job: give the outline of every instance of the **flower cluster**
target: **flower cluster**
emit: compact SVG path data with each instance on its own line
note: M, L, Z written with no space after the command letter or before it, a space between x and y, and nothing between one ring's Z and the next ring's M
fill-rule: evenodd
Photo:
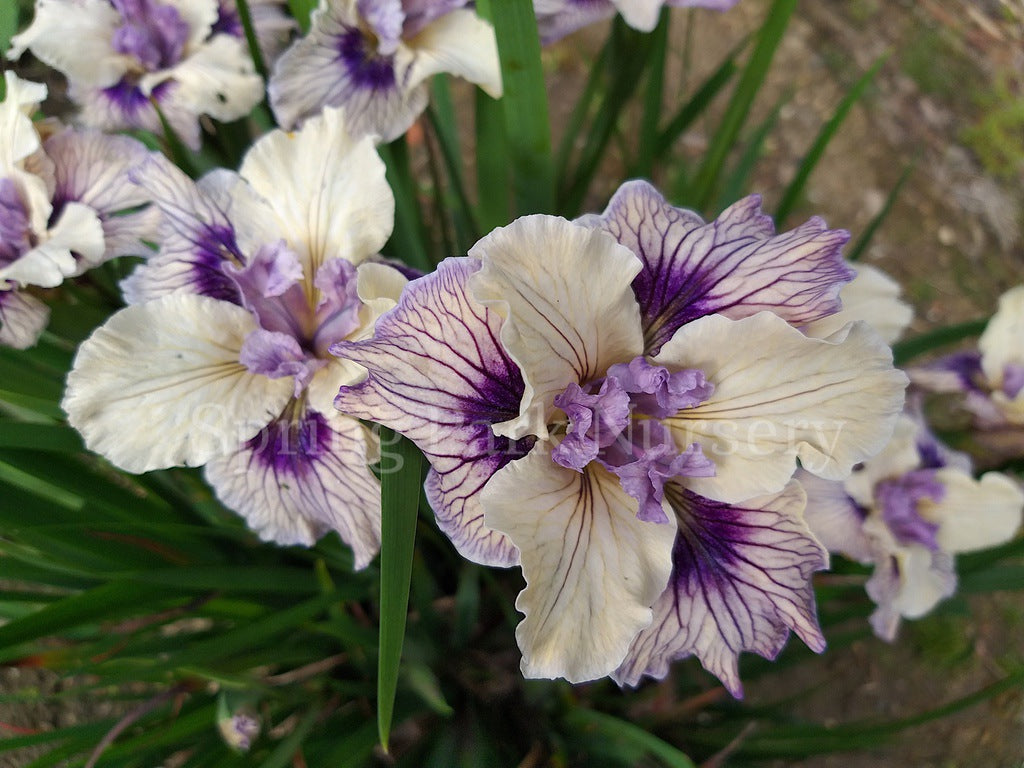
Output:
M149 237L155 224L154 211L144 208L149 199L139 188L111 183L149 155L144 146L131 138L66 127L51 119L34 124L31 116L46 97L45 85L24 81L10 72L5 73L6 96L0 107L0 345L22 348L33 346L50 318L48 307L26 289L30 287L51 288L114 257L147 252L142 240Z
M424 490L440 528L464 557L481 565L520 568L526 584L515 604L524 617L516 632L525 676L585 681L609 676L625 687L666 675L672 662L692 656L740 697L739 655L749 651L774 659L793 632L816 652L826 646L814 604L813 573L828 569L830 550L876 566L866 589L879 606L871 621L878 635L892 639L901 617L920 617L956 587L952 555L1006 541L1020 526L1024 495L1010 476L992 472L975 481L969 461L936 441L918 416L905 416L907 376L894 367L891 347L912 319L895 283L876 268L851 266L841 254L849 236L816 218L779 232L756 195L740 199L711 221L673 205L646 180L623 183L602 213L571 220L537 213L496 228L425 276L383 258L397 208L377 146L403 135L427 106L430 77L451 72L499 99L503 86L494 30L468 0L320 0L302 36L279 0L37 0L33 23L14 40L11 59L28 50L67 77L81 128L30 119L46 89L9 74L0 123L0 343L27 348L46 324L45 306L25 288L48 288L118 255L146 256L121 286L125 303L78 348L61 406L89 448L130 473L200 465L218 498L264 540L306 547L333 531L351 548L356 569L368 566L381 545L381 447L369 421L411 438L431 463ZM976 353L945 360L913 374L921 387L967 390L980 420L1024 428L1024 287L1006 294ZM245 117L265 98L277 125L248 148L237 171L219 167L196 179L131 137L100 132L129 129L159 136L168 126L192 149L203 145L202 125ZM541 38L548 41L615 12L638 30L654 29L663 7L730 8L736 0L534 0ZM259 721L244 711L220 723L226 739L243 751L260 731ZM268 64L268 83L257 74L252 55Z

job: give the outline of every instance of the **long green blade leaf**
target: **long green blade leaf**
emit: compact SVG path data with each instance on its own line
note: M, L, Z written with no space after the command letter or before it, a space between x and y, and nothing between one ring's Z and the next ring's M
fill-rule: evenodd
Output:
M905 183L912 173L917 163L913 161L905 168L897 182L890 191L883 206L866 227L846 256L847 260L853 262L859 260L869 246L882 223L886 220L894 205Z
M723 166L747 118L754 100L764 81L775 53L780 43L797 4L797 0L774 0L768 12L767 18L758 35L756 46L735 90L721 122L715 133L705 159L695 177L686 202L701 210L705 209L713 199Z
M387 749L394 707L407 616L421 479L421 454L411 442L386 429L382 433L381 491L382 499L381 578L378 684L378 734L382 745Z
M988 318L980 318L975 320L940 328L910 339L899 342L893 346L895 364L901 366L921 355L936 349L953 344L964 339L980 335L984 330L988 322Z
M793 209L800 197L812 172L820 160L829 144L855 104L860 100L888 58L888 53L877 59L873 65L862 75L841 101L835 112L822 128L808 152L803 159L795 176L785 191L776 211L775 219L780 227Z
M509 165L513 172L513 183L518 214L549 213L554 209L554 179L548 103L540 53L540 42L532 0L478 0L476 6L480 15L492 22L496 34L504 88L503 104L507 132Z
M609 715L579 707L568 714L567 721L572 727L595 732L603 739L618 739L639 747L670 768L696 768L695 764L684 753L643 729L630 723Z

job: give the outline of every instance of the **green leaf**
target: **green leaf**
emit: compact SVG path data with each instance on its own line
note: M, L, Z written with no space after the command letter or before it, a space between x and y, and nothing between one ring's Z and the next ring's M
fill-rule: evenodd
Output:
M17 32L19 19L19 8L17 4L9 1L0 5L0 54L6 53L10 45L10 41L13 36ZM5 84L0 81L0 98L4 97Z
M566 717L567 724L572 728L597 735L599 739L618 740L641 749L646 753L657 758L662 764L671 768L697 768L691 759L682 752L645 730L633 724L609 715L579 707L571 711Z
M395 198L395 224L392 236L387 247L391 255L411 266L426 272L432 271L434 265L427 251L428 236L424 225L410 165L408 151L404 138L400 138L391 144L378 146L378 152L386 165L387 179Z
M494 25L502 73L504 94L502 101L507 131L508 163L512 171L517 214L549 213L554 210L555 179L553 171L548 102L540 52L540 41L532 0L478 0L476 6L478 13Z
M477 240L480 235L471 203L465 188L464 173L459 144L458 127L447 78L441 75L434 77L432 106L428 107L427 116L437 138L444 162L447 174L457 205L455 212L455 221L460 241L468 246ZM465 248L459 247L456 252L464 252Z
M793 93L787 93L777 104L765 120L755 129L735 167L726 179L716 205L716 210L721 211L742 197L747 189L747 185L762 154L767 138L776 126L782 108L790 99Z
M154 587L124 582L111 582L51 604L33 614L0 627L0 648L6 648L52 634L61 633L83 624L108 620L137 610L158 592Z
M77 432L69 427L55 425L32 423L24 423L0 420L0 449L27 449L62 453L83 451L84 447Z
M775 217L777 224L781 226L799 199L811 174L823 155L827 147L855 104L860 100L890 55L886 54L877 59L874 63L858 80L843 98L832 117L822 128L808 152L803 159L794 178L785 191L776 211Z
M476 160L477 191L479 204L478 217L481 231L488 232L509 222L511 214L511 203L509 191L510 171L507 158L508 148L507 134L502 104L491 98L479 88L475 90Z
M897 182L890 191L883 206L866 227L856 242L846 255L847 261L854 262L860 259L870 244L881 225L887 218L891 211L905 183L912 173L916 165L916 161L907 165Z
M258 42L253 23L248 0L236 0L235 4L240 21L242 25L256 72L266 81L268 76L268 72Z
M381 488L382 510L380 624L378 678L378 734L382 745L387 749L391 726L406 624L420 489L422 455L411 442L387 429L381 429Z
M780 43L797 4L797 0L774 0L768 12L766 20L758 33L755 48L741 76L720 124L714 132L712 140L704 161L698 170L686 197L686 203L704 211L714 198L724 164L744 125L753 103L765 79L775 53Z
M318 4L318 0L288 0L288 5L292 15L298 24L301 31L304 35L309 32L310 26L310 18L312 13L316 8Z
M654 152L657 142L663 103L663 96L671 16L669 8L663 8L658 25L654 31L640 129L639 154L635 163L633 174L648 177L652 175L655 157Z
M896 366L902 366L917 357L933 350L956 343L964 339L980 335L988 324L989 318L981 318L974 320L937 329L897 343L893 347L894 359Z

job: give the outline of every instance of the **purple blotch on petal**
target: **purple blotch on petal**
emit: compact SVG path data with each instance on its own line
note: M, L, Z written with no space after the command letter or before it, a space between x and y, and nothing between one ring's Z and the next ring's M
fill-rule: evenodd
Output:
M114 7L123 15L124 23L115 30L112 40L113 47L117 52L135 57L149 72L171 67L179 62L191 31L176 8L149 0L112 0Z
M348 73L352 82L356 87L375 91L393 89L396 84L393 55L382 55L375 50L371 42L360 29L349 28L338 38L338 50L339 60Z
M936 538L939 525L926 520L919 514L919 503L926 499L936 502L941 501L945 494L945 487L937 480L935 470L926 469L912 471L898 478L882 480L875 487L875 499L881 511L883 519L901 545L920 544L935 552L939 548Z
M5 266L18 258L32 247L32 234L29 222L29 217L16 182L9 178L2 178L0 182L0 266Z

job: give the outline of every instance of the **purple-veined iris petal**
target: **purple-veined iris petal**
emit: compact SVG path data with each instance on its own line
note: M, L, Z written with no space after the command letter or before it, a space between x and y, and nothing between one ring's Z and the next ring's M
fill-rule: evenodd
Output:
M157 208L152 205L141 210L132 210L149 203L149 197L140 186L123 181L129 170L145 161L150 152L141 143L127 136L111 135L92 130L66 129L47 139L44 145L45 152L54 164L55 189L53 199L55 217L67 202L80 202L95 210L102 223L106 245L105 259L129 254L140 255L150 252L143 243L143 239L154 239L159 215Z
M293 400L280 416L235 452L206 464L206 477L223 503L243 516L249 525L262 539L286 545L295 544L310 546L319 538L333 530L353 549L356 569L365 567L378 551L380 543L380 507L379 484L368 468L370 435L356 420L337 413L322 414Z
M703 371L686 369L673 372L664 367L651 364L641 355L626 364L615 364L608 369L608 376L617 379L625 391L631 395L630 399L635 412L657 418L664 418L675 415L678 411L696 406L710 397L714 390L713 385L707 381Z
M875 497L883 519L898 542L904 546L915 543L934 551L938 548L936 537L938 525L923 518L918 507L925 498L935 503L941 501L945 493L943 485L936 480L935 470L926 469L909 472L898 477L884 480L875 486Z
M161 252L139 268L121 284L128 303L138 303L174 293L194 293L241 304L241 296L235 281L223 270L224 263L245 264L245 258L238 242L239 234L235 230L232 206L241 204L243 185L233 182L228 171L214 172L196 184L164 158L152 157L128 175L154 202L162 214L158 230ZM248 226L259 227L260 217L244 217ZM276 238L269 238L264 242L273 242Z
M368 368L368 378L360 384L342 388L335 404L344 413L384 424L412 439L428 457L433 469L426 488L441 527L464 556L478 563L509 566L518 562L518 553L507 537L485 526L478 492L496 471L528 452L532 440L515 442L495 436L490 427L517 414L524 389L522 376L498 340L503 318L468 297L465 283L480 265L469 258L450 258L440 264L437 271L409 284L396 307L378 320L374 340L335 345L336 354Z
M679 521L673 556L673 570L668 586L654 606L654 620L634 641L625 660L612 676L622 685L636 685L645 674L659 679L666 675L671 662L694 654L707 670L716 675L734 696L742 696L737 663L740 652L751 651L772 659L782 650L791 629L813 650L820 652L826 645L817 621L811 579L812 572L828 568L828 555L811 533L801 517L806 498L798 483L792 483L779 494L756 498L732 506L710 501L672 484L665 493Z
M863 531L863 526L868 510L858 505L847 493L842 481L825 480L802 469L798 469L794 477L802 486L807 496L807 504L804 514L805 521L814 535L829 552L842 554L860 562L870 562L873 555L870 541Z
M435 20L467 5L469 0L401 0L405 16L401 35L406 38L412 38Z
M404 133L426 106L428 96L424 87L408 89L403 87L410 62L407 56L399 60L400 52L380 53L372 39L362 32L356 0L334 0L313 12L309 34L292 45L277 61L268 85L268 97L278 123L284 128L293 128L318 113L324 106L344 107L349 128L354 135L377 134L385 141L393 140Z
M826 229L824 222L815 217L793 231L777 235L770 217L761 212L759 196L750 196L729 207L715 220L706 224L693 213L671 206L649 183L633 180L620 187L602 216L586 216L580 223L605 229L640 258L644 267L632 283L641 311L647 354L656 354L680 327L708 314L720 314L737 320L767 309L797 326L838 311L840 289L855 276L841 258L841 249L850 237L846 231Z
M18 349L26 349L34 345L48 322L50 314L49 308L36 298L18 290L0 290L0 346L6 346Z
M392 54L397 48L402 34L405 16L402 0L357 0L356 4L359 14L376 38L377 50L382 54Z

